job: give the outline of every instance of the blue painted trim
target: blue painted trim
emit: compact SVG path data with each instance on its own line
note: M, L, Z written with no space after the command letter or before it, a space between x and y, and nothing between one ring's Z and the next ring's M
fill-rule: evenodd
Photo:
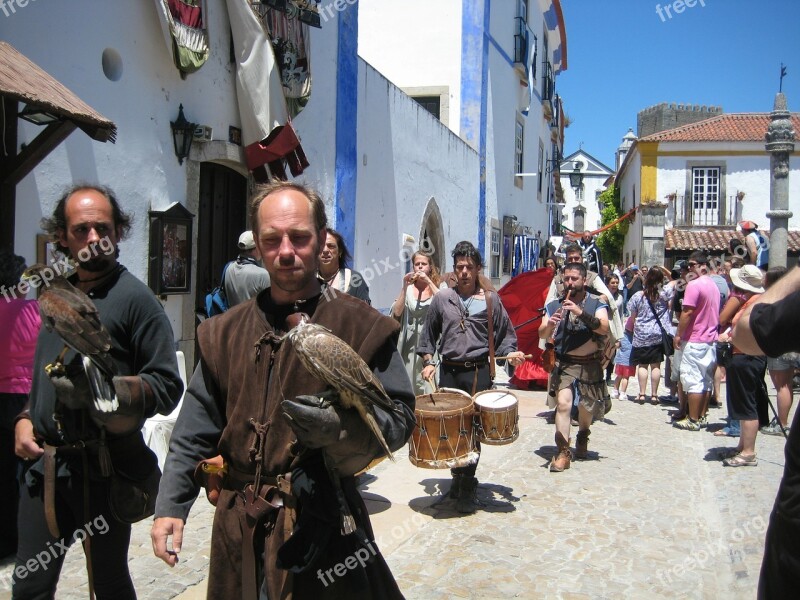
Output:
M357 181L358 59L357 51L358 29L358 5L356 4L338 13L337 22L338 37L336 96L335 169L334 195L335 207L332 226L343 236L346 246L353 252L355 247L355 234Z
M488 69L490 0L462 0L461 97L461 136L471 145L477 149L479 157L479 173L477 238L476 247L485 256L486 190L486 151L488 96Z
M487 167L487 156L488 98L489 70L489 45L488 41L490 29L491 0L484 0L483 11L483 31L481 63L481 94L480 117L479 158L480 163L478 233L478 239L477 246L482 256L487 256L486 249L485 228L487 216L486 197Z
M561 65L561 62L562 48L560 44L553 52L553 64L556 65Z
M462 0L462 37L461 60L461 118L460 127L462 137L471 145L477 149L480 132L479 127L479 114L478 110L481 100L481 83L478 70L474 66L480 64L482 41L483 43L482 17L477 5L480 0Z
M544 21L548 29L552 31L557 29L558 25L558 16L554 4L551 2L549 9L545 12L543 14Z
M503 59L513 68L514 64L512 57L506 53L493 36L487 35L490 44L495 47L495 48Z

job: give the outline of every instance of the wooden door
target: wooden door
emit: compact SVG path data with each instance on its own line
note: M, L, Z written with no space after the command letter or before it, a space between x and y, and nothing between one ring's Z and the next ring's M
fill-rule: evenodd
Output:
M226 263L235 259L238 253L237 243L239 236L247 226L247 183L245 177L233 170L217 163L201 163L198 218L196 296L196 312L205 315L205 297L215 286L219 285L223 268Z

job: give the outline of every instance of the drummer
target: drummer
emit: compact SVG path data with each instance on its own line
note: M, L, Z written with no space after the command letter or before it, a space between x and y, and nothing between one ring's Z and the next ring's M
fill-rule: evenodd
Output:
M560 472L568 469L573 455L570 449L570 415L575 393L579 396L578 428L575 457L587 458L590 428L593 418L602 419L610 403L601 365L604 336L609 330L608 306L597 296L588 292L586 288L587 269L582 263L574 262L563 266L563 280L566 288L565 297L554 300L546 305L546 313L538 330L541 339L555 338L556 366L550 377L548 406L556 408L555 423L556 427L555 440L558 450L550 464L550 472Z
M471 242L463 241L457 244L452 252L457 283L456 288L444 289L434 296L426 318L417 352L423 359L422 377L429 381L433 380L437 364L432 360L438 344L442 363L439 370L439 386L461 389L471 395L491 388L495 367L489 360L488 310L492 313L493 355L507 356L510 365L522 364L524 354L516 350L516 337L512 323L496 292L487 290L480 285L479 276L483 265L481 256ZM477 444L475 462L466 466L451 469L453 481L448 494L457 500L456 509L463 513L475 513L475 497L478 481L475 476L481 447Z

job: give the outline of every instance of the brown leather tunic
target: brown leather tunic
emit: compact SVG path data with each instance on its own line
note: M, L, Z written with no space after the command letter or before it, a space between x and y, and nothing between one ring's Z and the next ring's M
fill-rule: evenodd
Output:
M280 409L280 401L304 394L316 394L326 387L305 370L287 340L282 342L255 301L250 301L204 322L197 331L201 359L207 373L206 387L227 419L217 448L230 467L240 473L255 474L254 455L262 454L263 476L274 476L290 472L297 458L289 451L295 437ZM290 536L294 524L287 516L289 512L281 508L265 541L264 566L269 598L309 597L388 598L402 597L386 564L379 553L362 569L349 570L342 577L320 578L318 574L335 567L357 551L354 536L340 536L337 531L331 538L324 557L307 572L293 575L275 565L276 552ZM345 341L371 366L378 351L388 342L395 344L399 324L356 299L343 294L328 300L321 298L311 320L328 328ZM224 489L220 495L214 521L208 590L208 598L243 598L241 581L244 500L234 489ZM370 540L374 539L365 506L355 488L354 479L350 476L342 481L353 515ZM263 450L259 446L253 422L266 426Z

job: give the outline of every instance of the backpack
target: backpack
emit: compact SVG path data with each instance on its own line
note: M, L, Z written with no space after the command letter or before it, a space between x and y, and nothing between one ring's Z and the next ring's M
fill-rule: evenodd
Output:
M210 293L206 295L205 301L206 313L208 317L211 317L222 313L228 310L229 307L224 285L226 272L231 263L229 262L224 266L222 273L221 281L220 285L214 288Z

